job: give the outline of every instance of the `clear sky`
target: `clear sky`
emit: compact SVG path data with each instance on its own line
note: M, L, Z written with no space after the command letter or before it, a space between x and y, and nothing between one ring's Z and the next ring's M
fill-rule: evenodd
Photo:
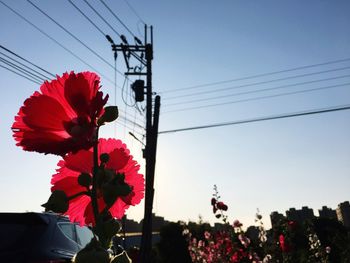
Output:
M161 95L160 131L210 124L242 120L350 104L350 7L349 1L301 0L232 1L186 0L170 1L142 0L128 0L134 11L127 5L126 0L104 0L133 33L143 40L143 22L154 26L154 50L153 73L154 91ZM285 212L290 207L308 206L316 210L325 205L335 208L339 203L350 199L350 126L350 110L331 113L159 135L155 187L154 211L169 220L197 220L200 214L205 221L215 222L210 205L213 184L217 185L223 200L229 205L228 219L240 219L247 225L253 224L255 212L259 208L269 226L269 214L273 211ZM110 104L117 103L123 116L143 126L145 117L133 107L126 106L122 98L123 75L117 74L118 89L114 89L113 55L109 44L102 34L67 1L31 1L102 57L103 61L24 0L1 0L0 5L1 45L13 51L54 74L61 74L66 71L99 71L102 75L102 90L110 95ZM26 152L15 145L10 128L14 118L24 100L41 86L0 67L1 142L0 211L41 211L40 205L46 201L49 195L51 175L55 172L58 157ZM134 156L144 168L140 143L127 134L130 130L141 140L144 133L138 126L120 119L116 124L102 129L102 136L122 138L129 146ZM132 42L132 36L109 12L99 0L87 0L113 27L118 33L123 34ZM118 37L89 7L83 0L72 0L104 33L111 35L115 42L119 43ZM337 62L282 73L213 85L194 86L329 62ZM95 69L88 66L4 6L2 1ZM143 215L143 204L128 210L128 216L139 221ZM125 82L124 99L130 103L130 82ZM123 57L119 55L117 62L118 71L125 72Z

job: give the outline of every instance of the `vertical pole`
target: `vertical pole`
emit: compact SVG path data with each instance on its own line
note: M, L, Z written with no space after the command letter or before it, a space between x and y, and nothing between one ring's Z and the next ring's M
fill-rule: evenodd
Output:
M146 140L145 155L146 163L145 204L144 216L142 233L140 257L140 262L145 263L150 262L150 257L152 245L152 210L153 192L152 177L154 177L154 169L152 163L152 159L155 158L153 149L154 141L152 127L152 70L153 48L152 43L150 44L145 43L145 53L147 73L146 88Z

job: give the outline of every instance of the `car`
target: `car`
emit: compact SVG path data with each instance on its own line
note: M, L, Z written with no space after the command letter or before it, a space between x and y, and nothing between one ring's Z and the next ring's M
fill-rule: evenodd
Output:
M70 222L68 218L54 213L47 213L27 212L25 213L0 213L0 262L13 263L58 263L71 262L72 257L88 243L93 237L92 231L87 227L82 227L75 223Z

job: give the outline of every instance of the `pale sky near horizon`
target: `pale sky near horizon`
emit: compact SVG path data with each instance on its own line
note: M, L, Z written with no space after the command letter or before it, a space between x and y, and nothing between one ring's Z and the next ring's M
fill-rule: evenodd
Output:
M306 111L350 104L350 1L299 1L236 1L182 0L178 1L128 0L139 16L134 13L124 0L104 0L134 34L143 40L143 21L154 27L154 50L153 73L154 91L161 95L160 131ZM211 211L210 200L214 183L218 186L223 201L229 205L228 215L230 220L239 219L246 225L254 224L254 216L258 207L269 227L269 214L273 211L284 212L291 207L300 208L304 205L314 209L315 214L324 205L335 209L338 204L350 199L350 110L337 112L159 135L155 187L154 212L170 220L197 220L200 214L204 221L217 222ZM65 71L94 71L7 8L1 2L12 8L101 73L102 91L110 95L109 103L118 105L123 115L143 126L144 116L123 102L121 89L114 90L113 54L107 40L67 1L51 1L31 0L38 6L102 57L109 65L92 53L24 0L0 0L1 45L15 52L52 73L61 75ZM10 127L23 101L41 86L0 67L1 139L0 211L41 211L40 205L46 201L49 195L51 175L55 173L58 157L27 152L15 146ZM120 119L116 125L111 124L102 130L102 136L120 138L128 144L134 156L144 168L140 143L128 135L129 130L142 140L143 130ZM120 34L125 34L131 43L132 36L99 1L88 0ZM119 44L118 36L81 0L72 0L105 33L110 35ZM317 64L322 65L281 73L212 85L193 86L247 77ZM129 217L139 221L143 215L143 203L127 211ZM118 71L125 72L124 58L119 54L117 62ZM125 85L124 94L130 102L130 82ZM124 77L117 75L118 86L123 86Z

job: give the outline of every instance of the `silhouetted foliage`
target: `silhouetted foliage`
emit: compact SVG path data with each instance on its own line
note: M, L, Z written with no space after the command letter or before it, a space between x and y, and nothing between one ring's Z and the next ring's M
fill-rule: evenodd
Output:
M183 224L179 223L170 223L167 225L163 226L160 232L160 240L157 246L159 255L159 262L170 263L179 263L177 262L186 263L190 263L191 259L188 250L188 243L183 234L184 228Z

